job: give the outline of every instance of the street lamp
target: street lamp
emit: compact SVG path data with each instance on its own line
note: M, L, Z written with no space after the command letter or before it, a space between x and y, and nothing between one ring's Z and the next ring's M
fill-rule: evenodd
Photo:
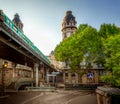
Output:
M6 60L3 65L3 68L7 68L8 66L8 62Z
M4 72L5 68L9 67L8 66L8 62L6 60L3 65L2 72L2 80L1 93L2 97L4 94L4 88L5 90L4 81L4 77L5 73Z

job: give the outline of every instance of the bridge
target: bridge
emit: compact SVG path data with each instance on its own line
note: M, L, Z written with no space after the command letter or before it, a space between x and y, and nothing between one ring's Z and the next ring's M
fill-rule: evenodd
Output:
M39 71L42 70L44 71L44 75L46 76L46 74L55 70L52 66L51 68L50 62L44 54L33 44L27 36L23 33L21 29L16 26L5 14L1 9L0 11L0 58L11 61L12 62L16 64L27 65L27 66L32 68L33 72L31 76L35 79L35 85L38 86L39 86ZM16 66L13 66L13 70L15 67Z

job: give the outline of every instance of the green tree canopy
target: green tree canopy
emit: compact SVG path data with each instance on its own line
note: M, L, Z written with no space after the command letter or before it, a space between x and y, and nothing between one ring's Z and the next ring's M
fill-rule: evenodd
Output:
M91 63L94 63L101 66L103 66L111 73L107 76L103 76L102 78L103 80L112 84L116 86L120 86L120 47L120 28L119 28L113 24L102 24L100 27L99 31L98 31L94 28L91 26L87 24L81 24L78 28L76 32L69 37L62 41L55 49L55 56L57 60L62 61L67 61L67 63L71 68L72 69L77 70L75 69L79 69L83 66L79 63L82 63L83 61L87 64L85 64L86 68L91 66Z
M84 58L86 61L86 63L89 62L93 61L95 58L95 54L98 52L96 52L98 49L99 44L98 40L99 42L99 37L96 29L91 26L90 26L86 24L81 24L75 33L71 36L67 38L62 42L55 48L55 56L57 60L63 61L67 61L69 60L68 64L70 65L72 69L78 69L80 66L80 64L83 60ZM83 56L87 55L86 56L86 57Z
M110 36L112 36L118 34L120 32L120 28L119 28L114 24L105 24L105 23L101 25L99 32L99 34L101 37L106 39L107 38Z
M113 36L111 36L104 41L104 45L105 49L104 53L106 54L106 63L105 65L107 69L108 70L111 72L107 75L109 76L103 76L102 78L104 81L116 86L120 86L120 34Z

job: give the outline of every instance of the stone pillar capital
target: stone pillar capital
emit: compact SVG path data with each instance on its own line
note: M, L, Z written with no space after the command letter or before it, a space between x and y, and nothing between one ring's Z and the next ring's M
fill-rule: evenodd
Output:
M34 63L34 67L39 67L39 64L38 63Z

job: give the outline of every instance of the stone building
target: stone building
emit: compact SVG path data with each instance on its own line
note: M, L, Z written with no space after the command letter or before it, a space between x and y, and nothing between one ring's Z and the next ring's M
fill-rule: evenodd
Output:
M72 15L72 11L67 11L62 23L62 31L61 29L62 33L62 40L63 40L68 37L70 36L76 31L77 27L76 25L77 23L74 16ZM51 51L51 52L48 57L50 59L51 63L54 67L60 71L65 68L68 67L66 68L70 67L68 65L67 67L65 62L61 62L56 60L54 55L54 51Z
M54 51L50 51L52 52L49 54L50 55L46 57L50 60L51 64L51 66L52 66L59 71L61 71L61 70L63 66L63 62L58 61L56 60L54 55Z
M92 83L98 83L100 82L100 78L99 76L103 74L103 69L105 68L101 67L96 66L98 65L92 64L92 67L90 68L83 67L82 69L75 71L77 72L73 72L69 69L71 68L67 65L67 62L62 62L56 61L54 56L54 52L53 50L49 56L49 58L51 62L51 64L53 64L56 68L59 67L59 70L63 72L63 80L65 84L68 83L72 84L85 83L83 84ZM69 37L76 31L77 27L77 23L74 16L73 17L72 11L67 11L62 23L62 40L64 40L64 39ZM82 63L79 63L84 66L85 62L84 59Z
M77 27L76 25L77 23L74 16L72 15L72 11L67 11L62 23L62 38L63 40L68 37L72 35L70 34L72 34L76 31Z

